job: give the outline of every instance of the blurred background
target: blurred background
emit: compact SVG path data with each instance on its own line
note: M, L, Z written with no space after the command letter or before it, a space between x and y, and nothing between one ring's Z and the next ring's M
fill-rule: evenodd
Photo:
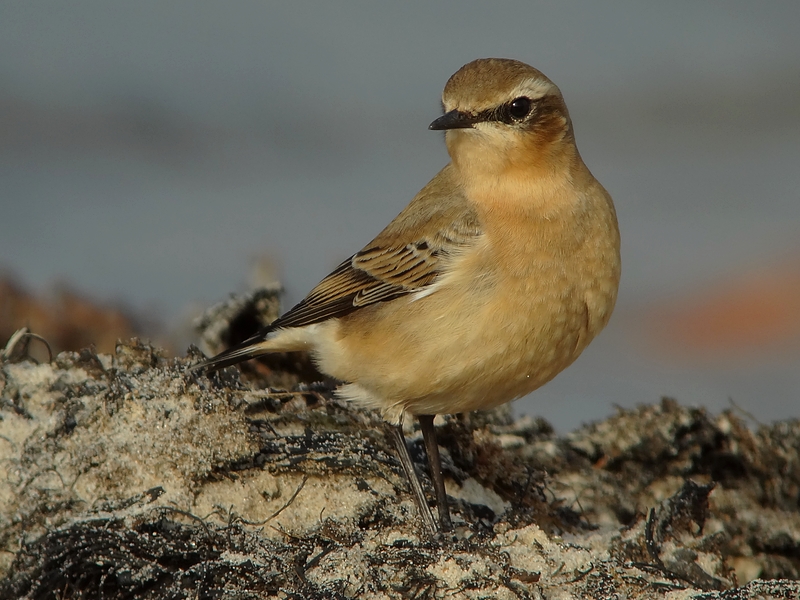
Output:
M183 354L192 314L246 288L267 257L286 289L285 308L295 303L336 264L370 240L448 160L441 135L426 128L440 112L440 93L448 77L468 60L488 56L514 57L538 67L560 86L569 105L583 159L616 200L623 243L623 277L617 310L608 327L570 370L514 406L518 412L544 416L563 431L612 413L614 406L658 401L664 395L718 411L735 403L760 421L799 416L800 397L800 2L781 2L439 2L378 3L141 1L125 3L56 0L0 3L0 315L6 334L21 325L58 327L70 311L95 328L89 339L61 331L64 345L95 342L108 352L118 331L150 334Z

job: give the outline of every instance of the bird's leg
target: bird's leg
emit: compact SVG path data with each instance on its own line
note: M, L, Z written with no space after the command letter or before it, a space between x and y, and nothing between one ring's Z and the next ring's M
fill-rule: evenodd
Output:
M436 534L439 530L438 526L428 505L423 492L422 486L417 475L407 447L401 424L396 425L392 424L386 424L389 430L396 447L400 462L406 474L417 507L425 526L431 535Z
M437 507L442 531L447 532L452 530L452 524L447 499L445 486L441 468L441 463L434 425L434 415L418 415L428 458L429 466L437 500Z

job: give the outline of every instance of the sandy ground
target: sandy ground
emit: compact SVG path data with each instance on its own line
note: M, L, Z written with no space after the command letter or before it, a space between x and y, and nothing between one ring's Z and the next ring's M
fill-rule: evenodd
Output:
M212 378L190 376L186 368L200 357L167 358L163 350L135 341L118 345L114 354L63 353L45 365L6 357L0 365L0 598L268 598L794 598L800 594L800 547L800 422L790 421L754 428L730 411L717 416L668 401L623 412L560 437L541 419L514 420L507 410L441 419L439 433L450 500L457 528L454 536L431 540L423 532L400 469L378 417L336 401L324 385L310 385L270 365L257 365L241 376L234 369ZM408 430L413 458L424 473L425 459L419 432ZM271 377L297 380L288 391L269 386Z

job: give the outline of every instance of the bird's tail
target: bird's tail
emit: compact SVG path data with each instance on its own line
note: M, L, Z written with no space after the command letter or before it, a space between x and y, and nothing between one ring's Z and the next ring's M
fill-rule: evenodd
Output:
M267 336L274 328L268 327L255 335L224 351L191 367L191 371L196 372L210 373L247 360L271 351L268 349Z

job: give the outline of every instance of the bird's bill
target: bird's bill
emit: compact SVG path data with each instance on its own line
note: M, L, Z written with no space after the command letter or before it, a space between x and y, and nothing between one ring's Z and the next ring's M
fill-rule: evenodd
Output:
M476 116L466 113L454 109L446 113L432 122L429 126L429 130L444 130L470 128L480 120Z

